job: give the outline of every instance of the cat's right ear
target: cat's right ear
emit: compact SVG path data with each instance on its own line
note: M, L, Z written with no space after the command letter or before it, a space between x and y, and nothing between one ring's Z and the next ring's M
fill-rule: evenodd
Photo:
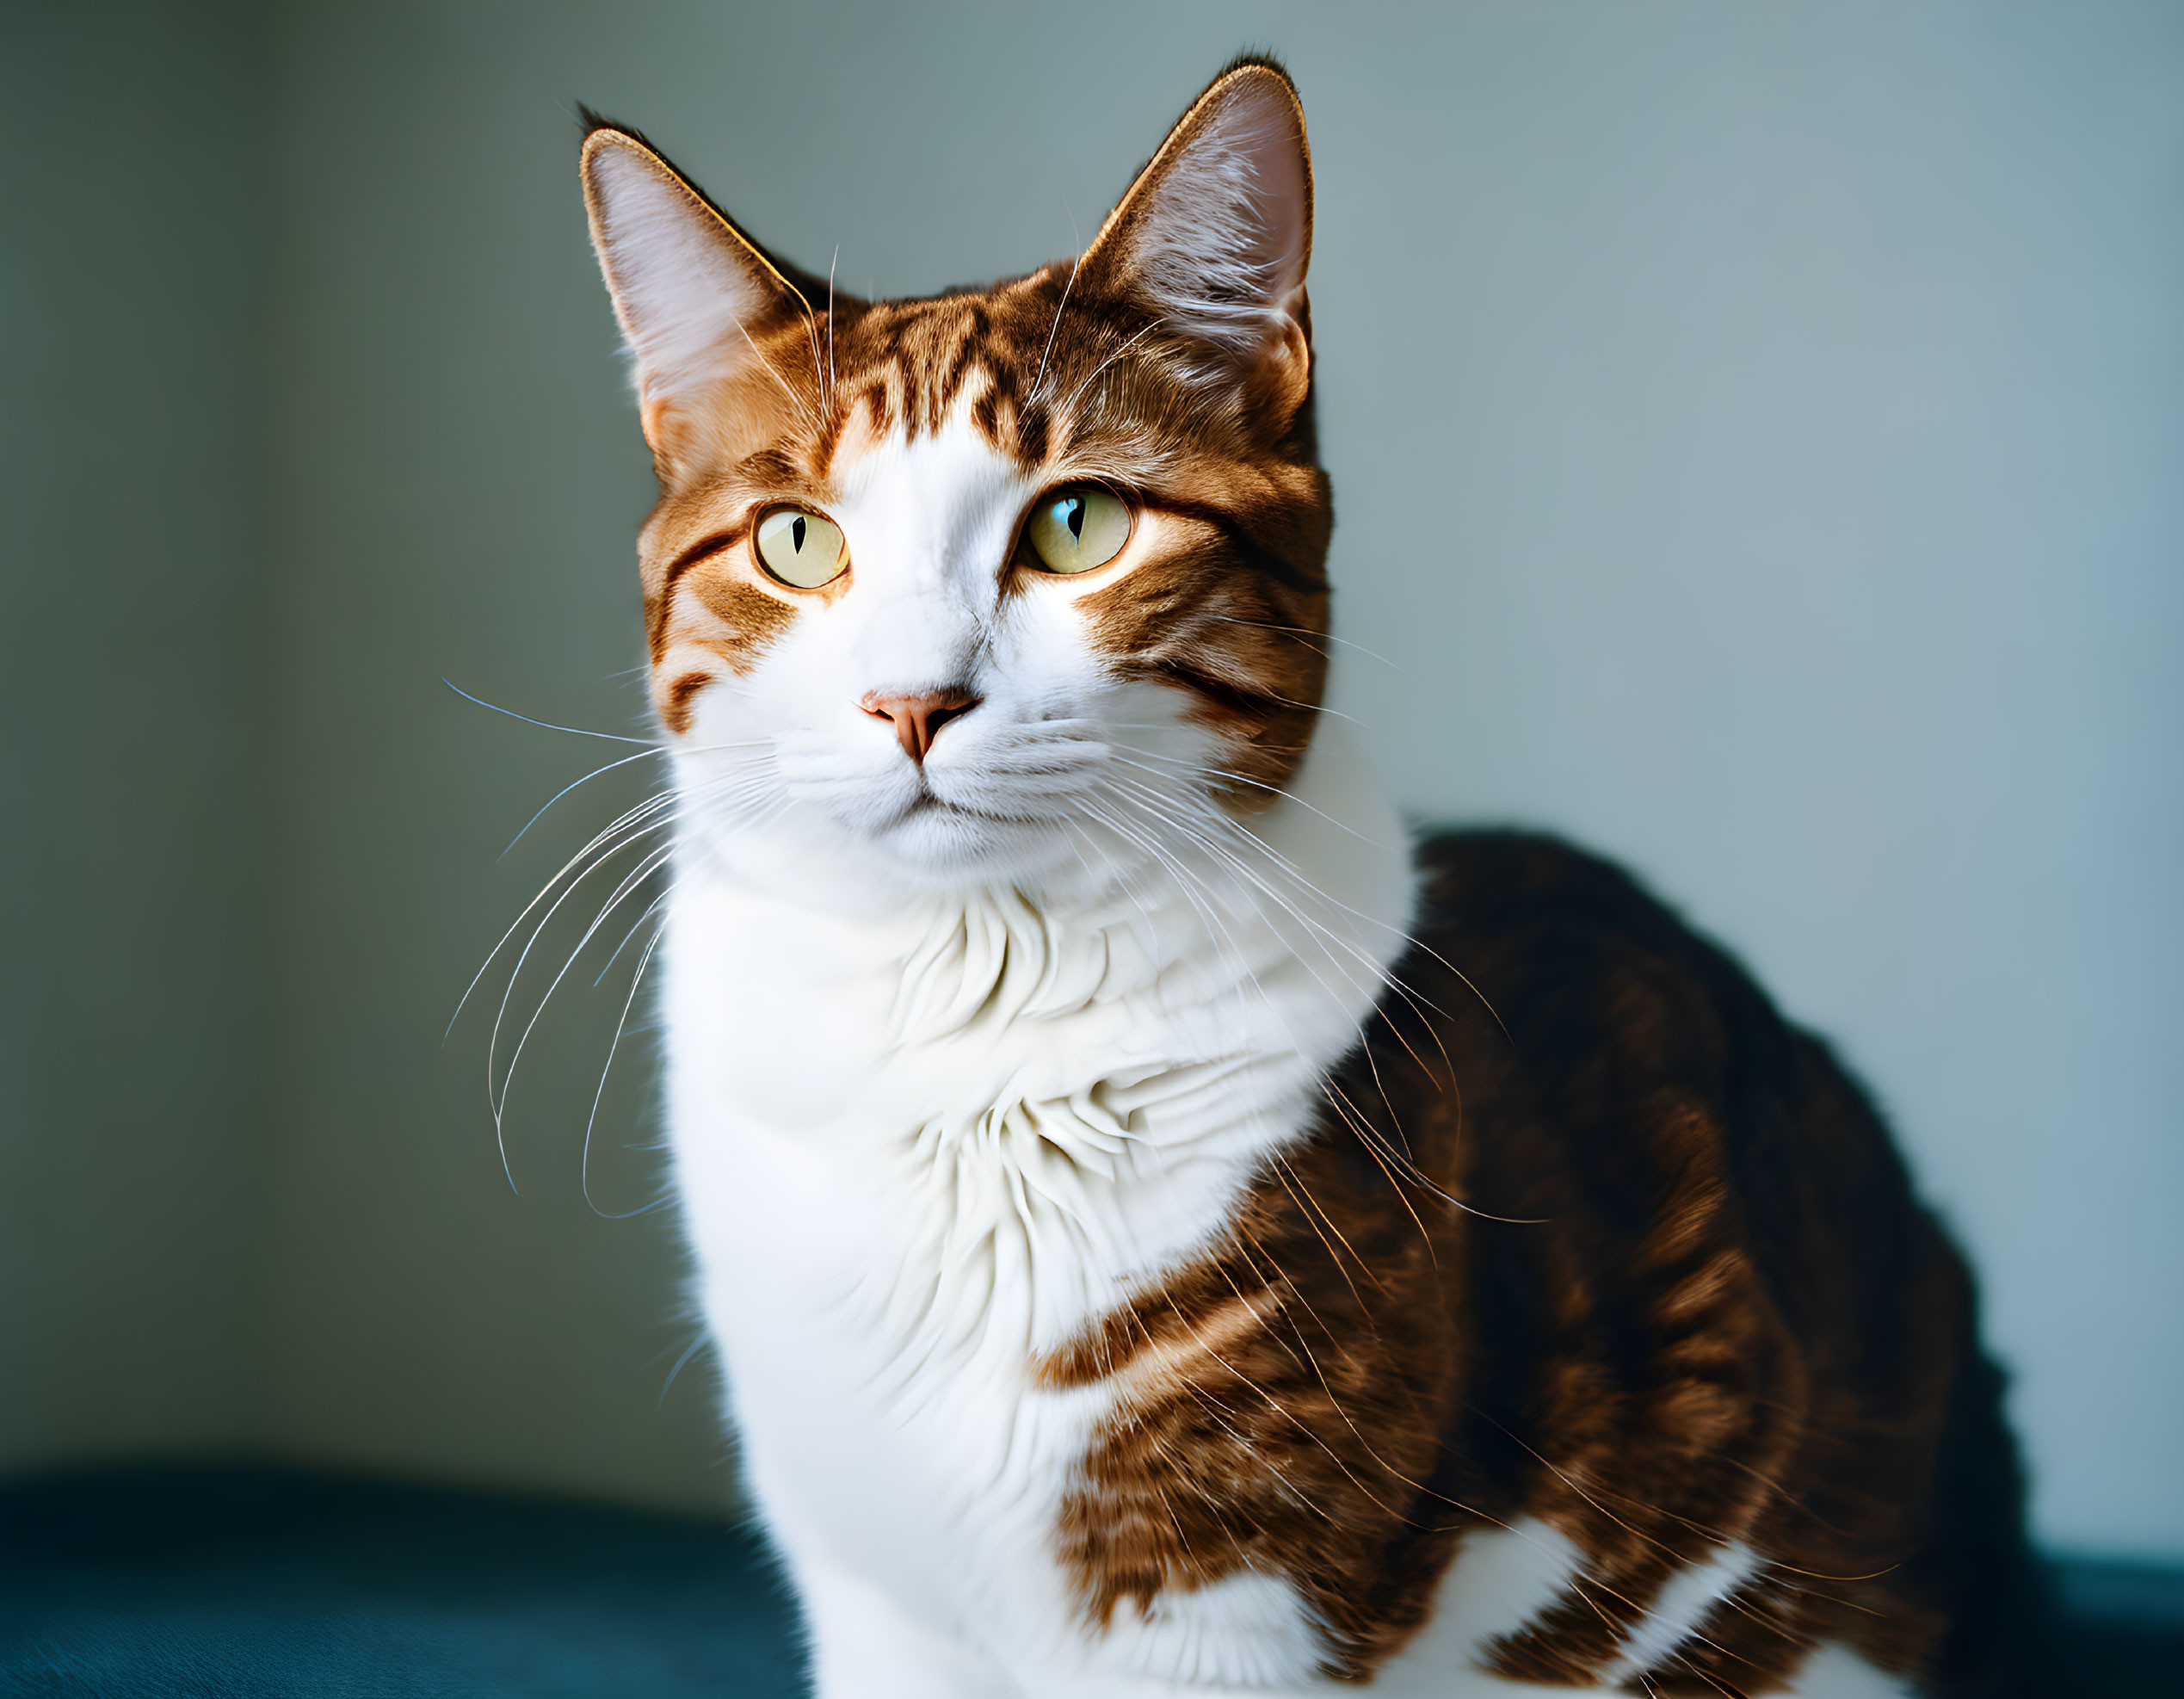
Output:
M1187 111L1103 226L1081 262L1089 279L1138 298L1160 315L1160 321L1212 355L1208 370L1246 381L1268 381L1285 419L1303 404L1310 384L1311 354L1305 283L1311 244L1313 183L1303 114L1293 83L1280 65L1265 56L1244 55L1225 70Z
M802 331L811 311L804 298L757 248L665 158L632 132L594 118L583 147L581 174L593 245L632 360L643 429L663 476L713 456L741 457L779 431L783 411L802 401L788 386L807 374L766 352L786 329Z

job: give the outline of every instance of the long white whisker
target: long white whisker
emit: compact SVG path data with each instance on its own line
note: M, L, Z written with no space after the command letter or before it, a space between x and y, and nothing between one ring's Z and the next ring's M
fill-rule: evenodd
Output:
M494 1081L499 1037L507 1015L509 1004L529 955L546 925L558 910L597 867L603 864L606 856L602 854L572 880L540 917L519 955L499 1004L489 1040L486 1073L486 1084L489 1109L494 1121L497 1148L512 1191L517 1190L508 1157L502 1121L501 1106L497 1096ZM552 889L553 881L525 910L526 914ZM640 836L657 828L650 825L636 829L634 836ZM520 916L516 924L521 926L521 919ZM634 839L624 838L625 843ZM619 843L614 846L618 850L622 845ZM557 874L556 883L561 876Z
M691 1342L682 1353L670 1368L660 1393L658 1403L663 1405L665 1395L682 1370L711 1338L710 1329L701 1325Z
M1206 610L1197 616L1249 627L1321 640L1354 651L1400 673L1405 673L1406 670L1388 658L1363 646L1326 631L1316 632L1305 628L1289 627L1266 621L1247 620L1238 616Z
M1079 806L1127 843L1132 843L1166 868L1180 891L1206 926L1217 951L1229 961L1237 977L1235 991L1239 1021L1249 1022L1247 999L1254 994L1291 1048L1303 1048L1281 1008L1270 995L1230 929L1212 904L1211 896L1190 869L1154 837L1134 831L1105 811L1085 800ZM1129 804L1131 799L1104 786L1119 803Z
M766 356L739 318L735 318L734 322L755 355L793 401L802 409L816 429L823 429L822 423L812 411L809 399L799 394ZM807 324L811 318L807 305L806 309ZM814 349L816 369L816 341Z
M626 1025L652 955L665 931L664 919L654 931L639 961L607 1054L587 1121L580 1158L580 1190L589 1208L604 1219L620 1220L651 1212L667 1201L667 1194L639 1208L612 1214L600 1210L589 1190L589 1156L599 1109Z
M824 375L821 368L817 320L808 302L804 303L808 339L813 359L815 384L822 386L821 405L825 405Z
M1092 383L1135 344L1169 321L1163 317L1157 318L1127 339L1097 366L1071 394L1061 411L1065 416L1073 415L1077 403Z
M495 959L540 903L545 901L567 875L587 862L595 853L612 853L602 848L617 832L673 802L675 792L662 792L618 817L567 861L540 889L501 936L466 987L443 1033L444 1041Z
M1451 1194L1432 1179L1403 1151L1390 1144L1348 1099L1331 1076L1322 1073L1322 1089L1338 1121L1359 1139L1384 1166L1391 1161L1397 1167L1389 1171L1391 1181L1398 1169L1415 1183L1449 1204L1474 1214L1484 1214ZM1305 925L1329 959L1330 965L1361 995L1366 992L1347 971L1328 947L1329 936L1347 946L1348 941L1339 939L1249 873L1238 857L1228 855L1207 837L1184 822L1168 817L1168 827L1198 843L1201 848L1230 862L1234 874L1259 887L1274 901ZM1252 975L1255 988L1258 989L1269 1013L1286 1033L1287 1022ZM1335 992L1302 955L1294 958L1331 998ZM1379 963L1360 955L1360 958L1372 971L1377 983L1393 983ZM1252 908L1258 910L1258 901L1247 892L1239 893ZM1139 807L1157 819L1163 818L1151 810L1139 799ZM1374 1078L1378 1079L1378 1068L1374 1064ZM1265 919L1263 910L1260 911L1262 921Z
M1039 398L1057 334L1081 266L1082 254L1073 261L1070 275L1066 283L1054 317L1033 386L1027 398L1027 408Z
M1154 760L1163 760L1216 778L1246 784L1301 807L1320 819L1373 848L1386 847L1286 789L1223 769L1200 767L1177 757L1165 757L1126 744L1119 745ZM1135 766L1156 777L1170 777L1126 757L1116 757L1123 764Z
M1413 932L1363 911L1320 889L1288 860L1243 823L1224 812L1217 820L1221 830L1240 834L1317 899L1422 953L1457 979L1500 1025L1500 1016L1470 978ZM1417 1010L1450 1018L1447 1011L1391 975L1386 981ZM1192 771L1228 778L1241 777L1216 769L1206 769L1131 744L1117 745L1154 760L1167 761ZM1286 791L1264 786L1283 799L1306 809L1373 847L1383 847Z
M672 855L672 843L648 850L632 872L625 874L604 907L585 930L580 940L546 990L524 1027L503 1072L493 1109L497 1128L502 1120L515 1072L527 1043L553 994L602 924L626 898ZM489 1049L489 1069L492 1062Z
M1199 880L1154 837L1131 830L1111 813L1087 801L1081 804L1088 813L1128 842L1160 862L1175 880L1181 893L1212 933L1217 948L1225 948L1237 972L1258 992L1262 1002L1280 1022L1281 1017L1231 930L1213 908ZM1103 786L1118 802L1127 804L1130 800L1108 786ZM1237 989L1240 1006L1244 990L1240 983Z
M1377 989L1391 990L1420 1016L1429 1014L1448 1020L1448 1014L1341 933L1298 909L1247 869L1241 858L1201 833L1200 841L1207 850L1229 861L1239 876L1248 879L1305 926L1331 966L1360 993L1366 990L1342 967L1331 946L1338 945L1367 970ZM1467 977L1410 932L1360 911L1323 891L1278 851L1231 816L1208 811L1198 818L1221 834L1237 833L1313 899L1375 927L1410 948L1416 948L1440 963L1478 996ZM1175 828L1188 832L1194 829L1179 820ZM1492 1015L1491 1004L1482 1003Z
M1202 850L1227 865L1233 878L1250 883L1306 930L1306 936L1319 947L1332 970L1342 976L1353 992L1361 993L1364 988L1344 969L1326 941L1330 937L1351 948L1360 961L1370 964L1370 958L1296 907L1252 874L1243 862L1192 822L1165 806L1165 800L1134 781L1119 778L1110 783L1138 792L1137 806L1145 813L1194 842ZM1299 952L1296 958L1331 999L1340 1001L1339 995ZM1244 891L1243 899L1256 910L1259 905Z
M516 1060L513 1055L497 1095L492 1082L497 1069L498 1039L514 993L529 955L555 914L577 890L619 852L654 832L674 826L677 817L669 812L686 801L690 793L665 791L630 810L599 834L562 869L525 911L527 915L573 867L584 865L538 921L515 965L502 998L489 1045L487 1065L489 1103L498 1128ZM578 954L601 924L632 887L626 875L577 947ZM552 983L524 1029L526 1040L574 959L573 954ZM656 867L669 851L664 849L645 852ZM651 870L649 867L635 877L640 880Z
M613 853L608 843L618 832L653 813L743 775L731 774L684 791L671 788L638 803L600 831L551 877L508 927L468 982L442 1035L447 1037L491 964L534 908L552 893L563 880L596 852L602 856ZM703 750L729 750L757 746L768 739L750 743L703 746Z
M475 705L536 726L601 739L652 746L654 740L616 734L612 734L546 721L502 707L474 695L457 686L443 676L442 683L455 694Z
M828 302L826 312L827 338L827 377L826 405L831 411L836 392L835 280L839 255L839 244L836 244L830 261L828 279Z
M1352 942L1298 908L1250 871L1240 856L1224 848L1211 834L1169 809L1156 811L1141 797L1138 802L1142 811L1165 819L1167 825L1229 863L1235 876L1257 887L1304 926L1333 968L1362 994L1366 991L1343 967L1332 945L1351 953L1368 969L1376 984L1397 996L1422 1018L1428 1014L1448 1019L1447 1012L1360 949ZM1407 933L1361 914L1322 891L1277 851L1235 819L1206 806L1195 807L1171 797L1172 806L1222 833L1238 832L1278 870L1319 901L1373 924L1429 955L1478 995L1469 979L1432 949ZM1493 1215L1453 1195L1432 1178L1404 1151L1389 1143L1345 1097L1339 1101L1334 1080L1323 1077L1323 1083L1339 1119L1370 1148L1397 1165L1416 1183L1445 1202L1470 1214L1496 1220L1530 1220ZM1152 797L1159 796L1136 781L1119 782ZM1368 1051L1367 1059L1377 1082L1379 1072ZM1255 909L1259 905L1248 892L1241 893ZM1310 963L1299 956L1299 965L1312 973ZM1492 1006L1481 998L1482 1004L1492 1016ZM1326 982L1313 973L1324 990ZM1423 1065L1414 1048L1410 1053Z
M596 989L631 941L647 921L657 914L671 898L677 887L671 883L669 887L645 909L627 930L591 983Z
M504 859L539 819L558 801L583 785L608 772L646 757L663 754L661 751L648 748L605 764L589 772L560 789L534 812L495 859Z
M503 859L534 824L556 803L577 788L604 773L651 755L664 757L676 753L688 755L761 747L771 744L772 738L762 738L733 743L703 745L682 751L672 751L664 747L645 750L608 763L585 775L560 789L527 821L524 825L500 854Z

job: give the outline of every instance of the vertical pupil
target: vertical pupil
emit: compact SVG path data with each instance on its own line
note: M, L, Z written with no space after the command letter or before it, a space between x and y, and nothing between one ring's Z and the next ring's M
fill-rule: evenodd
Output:
M1086 509L1085 500L1082 497L1070 497L1065 499L1066 517L1065 522L1073 539L1081 541Z
M792 525L793 547L799 554L804 547L807 533L807 521L803 516L798 516L793 519Z

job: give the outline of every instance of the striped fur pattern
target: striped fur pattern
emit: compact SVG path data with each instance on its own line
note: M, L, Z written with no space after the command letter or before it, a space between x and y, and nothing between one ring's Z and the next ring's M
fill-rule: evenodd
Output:
M1271 61L1243 59L1193 104L1083 254L982 291L867 302L766 252L637 133L595 119L583 155L585 198L663 491L639 541L653 700L675 773L674 872L661 950L672 1143L683 1215L750 1490L805 1603L816 1690L828 1699L1217 1694L2002 1695L2033 1670L2016 1468L1965 1273L1856 1085L1728 961L1611 868L1544 838L1473 833L1412 847L1364 764L1323 720L1331 508L1311 414L1311 167L1293 88ZM1108 555L1064 571L1041 541L1098 511Z

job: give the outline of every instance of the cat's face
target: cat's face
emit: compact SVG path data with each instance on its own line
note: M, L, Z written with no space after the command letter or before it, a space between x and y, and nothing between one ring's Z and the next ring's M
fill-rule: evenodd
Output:
M984 291L911 302L861 302L769 260L637 137L602 125L586 141L583 177L595 244L636 362L641 408L663 492L639 540L656 709L688 772L694 815L730 832L787 818L813 823L921 883L1023 879L1083 858L1087 841L1157 843L1204 809L1251 810L1274 799L1303 756L1323 683L1329 495L1311 445L1305 269L1310 239L1310 173L1294 93L1278 71L1251 63L1229 71L1192 107L1083 257Z

